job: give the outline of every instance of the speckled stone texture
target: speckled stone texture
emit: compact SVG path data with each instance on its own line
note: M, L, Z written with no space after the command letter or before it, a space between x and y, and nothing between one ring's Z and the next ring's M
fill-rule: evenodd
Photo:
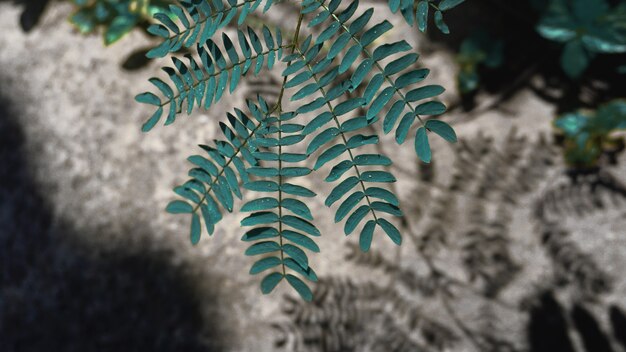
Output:
M33 30L25 34L18 26L20 7L0 2L0 143L1 149L0 226L0 350L5 351L190 351L301 351L527 351L568 350L566 339L579 352L594 335L613 351L626 351L619 338L626 308L626 195L618 193L626 182L626 159L575 185L565 176L559 150L552 146L551 123L553 107L524 90L503 106L477 115L453 111L444 118L453 123L462 142L453 147L433 138L434 166L419 165L410 140L399 148L390 136L384 136L381 151L395 160L391 171L399 178L395 188L408 219L401 227L405 243L399 249L380 233L375 238L370 256L353 251L358 238L345 236L320 197L308 202L323 235L319 241L322 253L309 257L321 280L313 304L303 304L282 286L270 296L260 295L257 278L247 275L252 259L245 257L240 214L227 214L211 238L204 237L195 248L188 241L188 218L167 215L162 209L173 196L171 188L186 179L187 156L197 151L196 145L219 137L217 121L242 103L250 88L247 84L208 111L179 117L175 124L142 134L139 127L152 111L133 100L135 94L150 89L147 79L167 62L162 59L134 72L121 69L121 62L136 50L155 43L137 32L106 48L99 37L78 35L66 21L72 7L53 3ZM442 99L449 103L455 100L453 55L406 27L401 18L390 17L384 3L375 2L377 18L389 17L396 27L386 38L404 38L422 52L421 64L433 70L427 82L449 88ZM310 179L306 182L320 194L326 194L333 186ZM287 10L274 19L290 17Z

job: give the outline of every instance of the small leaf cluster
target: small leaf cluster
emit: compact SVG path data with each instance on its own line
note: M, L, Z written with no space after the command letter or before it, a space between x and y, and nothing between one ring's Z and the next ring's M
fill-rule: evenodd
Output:
M444 34L450 34L449 26L445 23L443 15L446 11L451 10L466 1L464 0L388 0L389 7L393 13L400 11L407 23L412 26L415 22L420 31L424 32L427 30L429 18L429 13L433 12L434 22L437 28Z
M598 162L603 154L624 149L624 138L613 134L618 131L626 130L626 100L616 100L599 107L597 111L580 111L566 114L555 120L554 125L563 134L565 159L570 166L586 169L598 166Z
M82 34L89 34L99 29L102 30L104 41L106 45L112 44L120 39L134 28L141 27L152 18L155 13L164 13L168 11L168 6L173 1L167 0L72 0L77 8L71 16L69 20Z
M545 38L564 44L561 60L561 65L565 73L572 78L578 78L584 73L593 58L598 54L626 53L626 45L626 3L622 2L612 8L607 0L550 0L542 17L537 27L537 31Z
M463 41L456 58L459 65L459 72L457 76L457 83L461 94L468 94L478 89L480 82L479 68L482 66L492 69L498 68L503 64L504 58L504 41L492 37L490 33L484 30L479 30L474 32Z
M303 178L322 179L334 185L323 201L327 207L336 206L334 221L344 223L343 232L347 235L358 232L360 248L368 252L377 232L383 234L399 246L403 238L396 224L403 215L398 197L386 187L397 180L389 171L390 157L369 151L381 140L374 125L381 124L383 134L394 133L398 145L413 137L416 155L424 162L430 162L432 155L429 139L432 132L452 144L457 137L451 126L433 117L445 113L446 107L436 99L444 90L442 86L422 84L431 71L417 66L418 55L406 41L384 42L383 35L394 28L388 20L372 23L373 8L362 10L358 1L324 0L302 0L295 28L286 35L278 28L249 26L248 16L256 11L265 13L277 5L273 1L191 0L169 8L176 18L161 14L154 15L157 22L147 31L162 38L161 43L148 53L149 57L171 56L173 66L162 68L169 79L149 78L156 91L136 95L136 101L154 106L155 111L142 127L146 133L164 120L163 125L171 125L184 110L189 114L198 109L209 109L227 93L233 93L248 75L259 75L266 70L280 69L282 81L278 98L270 103L260 96L247 101L245 111L237 108L219 123L224 138L200 146L204 153L187 158L193 165L187 181L173 190L180 198L169 203L167 212L191 216L190 239L193 244L199 243L204 227L210 236L225 212L233 212L238 205L237 198L244 201L239 211L251 213L240 222L246 230L241 240L251 243L245 255L257 257L249 274L262 274L261 291L266 295L284 280L307 301L313 299L308 283L318 281L307 255L320 251L314 239L321 235L306 201L318 195L297 180ZM191 52L180 58L175 53L185 47ZM224 31L226 26L237 27L232 35Z

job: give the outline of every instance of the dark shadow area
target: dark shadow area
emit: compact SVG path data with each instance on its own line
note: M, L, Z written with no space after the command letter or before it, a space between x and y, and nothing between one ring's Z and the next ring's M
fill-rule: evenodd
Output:
M541 295L539 305L533 308L530 313L530 320L528 328L528 339L531 352L573 352L575 351L571 341L567 333L568 329L567 322L564 315L563 309L553 296L551 292L546 292Z
M626 315L619 307L615 306L611 306L609 313L612 329L614 337L623 347L626 351Z
M601 352L613 352L608 338L601 329L598 322L588 310L579 305L575 305L572 311L571 315L573 323L578 331L585 347L588 351Z
M14 0L14 3L20 5L23 9L20 15L20 26L24 32L28 32L32 30L39 22L44 12L49 5L52 0Z
M202 324L213 324L201 320L198 299L191 288L190 281L183 272L168 265L169 253L132 253L126 248L94 255L93 250L69 243L65 239L72 226L53 224L52 209L30 176L24 151L25 136L6 101L0 97L0 204L0 350L4 352L27 351L198 351L219 350L217 346L218 336L201 336ZM80 233L85 238L101 235L96 233ZM216 301L215 297L201 297L205 300Z
M589 311L581 305L575 304L569 314L558 302L552 292L545 292L540 297L539 304L531 309L529 322L527 331L529 344L531 352L575 352L572 341L568 332L572 331L578 335L583 346L583 350L589 352L615 352L610 343L611 338L609 334L603 331L597 318ZM624 341L624 335L626 331L626 318L618 307L612 306L609 310L609 314L615 339L625 346ZM567 318L568 314L570 318L569 323Z
M544 38L535 30L541 14L531 5L531 0L513 1L487 0L472 0L445 14L445 21L449 25L451 33L446 36L436 29L432 19L427 34L430 39L447 47L457 55L464 40L481 31L489 33L491 40L503 42L502 65L490 68L483 65L478 66L480 81L479 88L493 95L498 95L501 101L506 101L522 89L529 88L544 100L556 105L559 113L567 112L582 107L594 108L601 104L623 96L626 86L625 76L616 71L626 60L626 54L600 54L595 57L586 71L579 79L572 79L565 75L561 67L562 44ZM472 110L476 105L475 92L463 96L463 106L464 110ZM530 80L538 75L541 80ZM608 1L614 5L620 1Z

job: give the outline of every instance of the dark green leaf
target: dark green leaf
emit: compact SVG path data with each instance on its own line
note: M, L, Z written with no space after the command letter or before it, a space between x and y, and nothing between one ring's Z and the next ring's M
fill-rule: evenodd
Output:
M200 238L201 231L200 218L198 214L193 212L192 216L192 220L190 232L190 240L193 245L197 244L199 242Z
M261 224L268 224L277 222L279 219L278 215L272 212L258 212L250 215L242 220L241 223L242 226L253 226Z
M355 186L361 181L355 176L351 176L343 181L331 191L325 202L325 206L330 206L335 202L341 198Z
M336 223L342 220L346 216L347 216L352 209L365 197L364 193L359 191L352 194L340 205L336 213L335 218Z
M391 183L396 181L395 177L391 174L389 172L383 171L366 171L362 173L361 174L361 180L365 182L372 182Z
M368 212L370 211L370 207L367 205L362 205L353 213L347 219L344 227L344 231L346 235L351 234L358 225L363 219Z
M284 244L282 248L287 255L292 258L304 269L308 269L308 259L304 251L303 251L299 248L293 245L289 244Z
M361 251L366 252L368 252L370 248L376 223L374 220L369 220L364 226L361 232L359 240L359 244Z
M377 222L391 239L395 244L400 245L402 241L402 239L401 235L396 227L392 224L386 220L382 218L379 218Z
M260 284L262 293L264 294L268 294L272 292L273 290L283 278L283 274L275 272L264 277Z
M313 240L306 236L302 234L289 230L283 230L282 235L284 238L296 244L301 246L314 252L319 252L320 250Z
M446 123L442 121L438 120L428 120L425 125L426 129L436 133L447 141L453 143L457 142L457 137L455 132L453 128Z
M304 203L298 200L290 198L282 199L281 206L289 210L295 214L308 220L313 220L313 217L307 205Z
M188 213L192 213L193 211L193 207L189 204L183 201L177 200L176 200L169 203L166 208L166 211L172 214Z
M282 219L283 223L295 229L303 231L308 234L312 236L316 236L317 237L322 235L317 228L311 223L305 220L295 216L287 215L283 215Z
M370 197L373 197L381 199L386 201L391 204L395 206L399 206L399 202L396 196L391 192L387 190L377 187L370 187L366 189L365 194Z
M249 272L252 275L257 274L263 271L279 265L283 262L277 257L267 257L269 258L264 258L254 263Z
M278 207L279 203L275 198L268 197L264 197L247 202L241 209L241 211L249 212L250 211L258 211L272 209Z
M318 170L320 168L328 162L336 158L342 154L347 150L346 146L343 144L338 144L324 151L318 158L314 166L314 170Z
M447 110L446 109L445 105L440 102L436 101L431 101L419 105L415 110L415 112L419 115L439 115L445 112Z
M312 293L308 286L301 280L295 276L288 274L287 273L286 278L289 283L298 293L305 301L312 301L313 298Z
M431 159L431 151L426 130L424 127L420 127L416 132L415 145L415 149L417 154L422 161L426 163L430 163Z
M247 242L276 237L279 235L278 230L270 227L258 227L248 231L243 235L241 240Z
M271 241L265 241L256 243L251 246L246 250L245 255L250 256L264 254L280 250L281 248L279 244L275 242Z

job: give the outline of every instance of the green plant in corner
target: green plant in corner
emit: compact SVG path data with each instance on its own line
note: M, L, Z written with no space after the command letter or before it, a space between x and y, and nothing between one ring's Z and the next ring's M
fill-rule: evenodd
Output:
M222 98L226 91L232 93L246 75L259 75L263 69L282 69L282 82L277 100L270 103L262 97L247 102L246 111L235 109L220 126L225 138L200 147L205 152L187 158L195 166L188 172L189 180L173 190L182 198L168 203L167 212L191 216L190 239L195 244L200 240L203 222L207 234L212 234L224 211L233 212L236 198L243 199L244 193L240 185L250 191L240 211L252 213L242 220L242 226L250 227L241 240L252 243L245 255L263 256L252 265L250 274L266 273L261 282L262 293L269 293L284 280L306 300L312 300L312 294L305 280L317 281L317 274L311 269L306 251L319 252L313 238L321 235L303 198L317 196L313 191L294 182L298 177L305 177L331 166L325 181L336 184L324 202L329 207L339 202L334 221L343 222L346 236L358 230L361 250L368 251L378 228L399 246L403 239L392 218L402 215L397 196L385 188L385 184L396 181L395 177L382 168L392 162L387 156L363 151L370 145L379 143L379 136L371 133L371 125L381 123L384 134L394 132L397 143L402 144L416 123L414 147L419 158L425 162L431 161L430 136L433 132L451 143L456 141L455 131L445 122L428 117L445 113L445 105L434 99L445 90L439 85L416 86L428 76L429 69L414 67L419 56L405 40L379 43L392 26L387 20L371 24L373 9L361 10L359 1L309 0L298 2L299 12L294 31L285 36L280 28L271 29L264 25L258 29L246 26L248 16L256 11L268 12L281 4L260 0L191 0L170 8L176 20L164 14L154 15L160 23L149 27L149 32L162 38L162 42L148 53L149 58L167 56L183 47L196 50L182 59L172 56L173 67L163 68L171 83L155 77L150 79L160 94L147 92L137 96L135 100L155 106L155 111L143 126L143 131L150 131L165 116L165 125L173 124L184 109L188 114L199 108L208 109ZM229 36L224 29L228 25L236 26L235 34ZM396 1L390 1L391 10L398 9ZM314 168L304 167L309 159Z
M76 7L76 9L69 20L81 33L86 34L92 33L100 28L102 29L104 41L106 45L112 44L120 39L134 28L139 27L148 27L153 15L168 11L168 6L174 1L168 0L72 0Z
M564 43L561 59L561 65L565 73L572 78L579 78L587 68L594 57L598 54L626 53L626 3L622 3L611 8L608 1L604 0L551 0L546 4L542 4L546 9L537 27L538 32L544 37L551 40Z
M566 162L573 167L581 169L589 169L598 166L601 155L624 149L624 137L614 136L614 133L626 129L626 100L616 100L599 107L597 111L580 111L566 114L555 120L554 125L563 135L564 139L563 143Z

